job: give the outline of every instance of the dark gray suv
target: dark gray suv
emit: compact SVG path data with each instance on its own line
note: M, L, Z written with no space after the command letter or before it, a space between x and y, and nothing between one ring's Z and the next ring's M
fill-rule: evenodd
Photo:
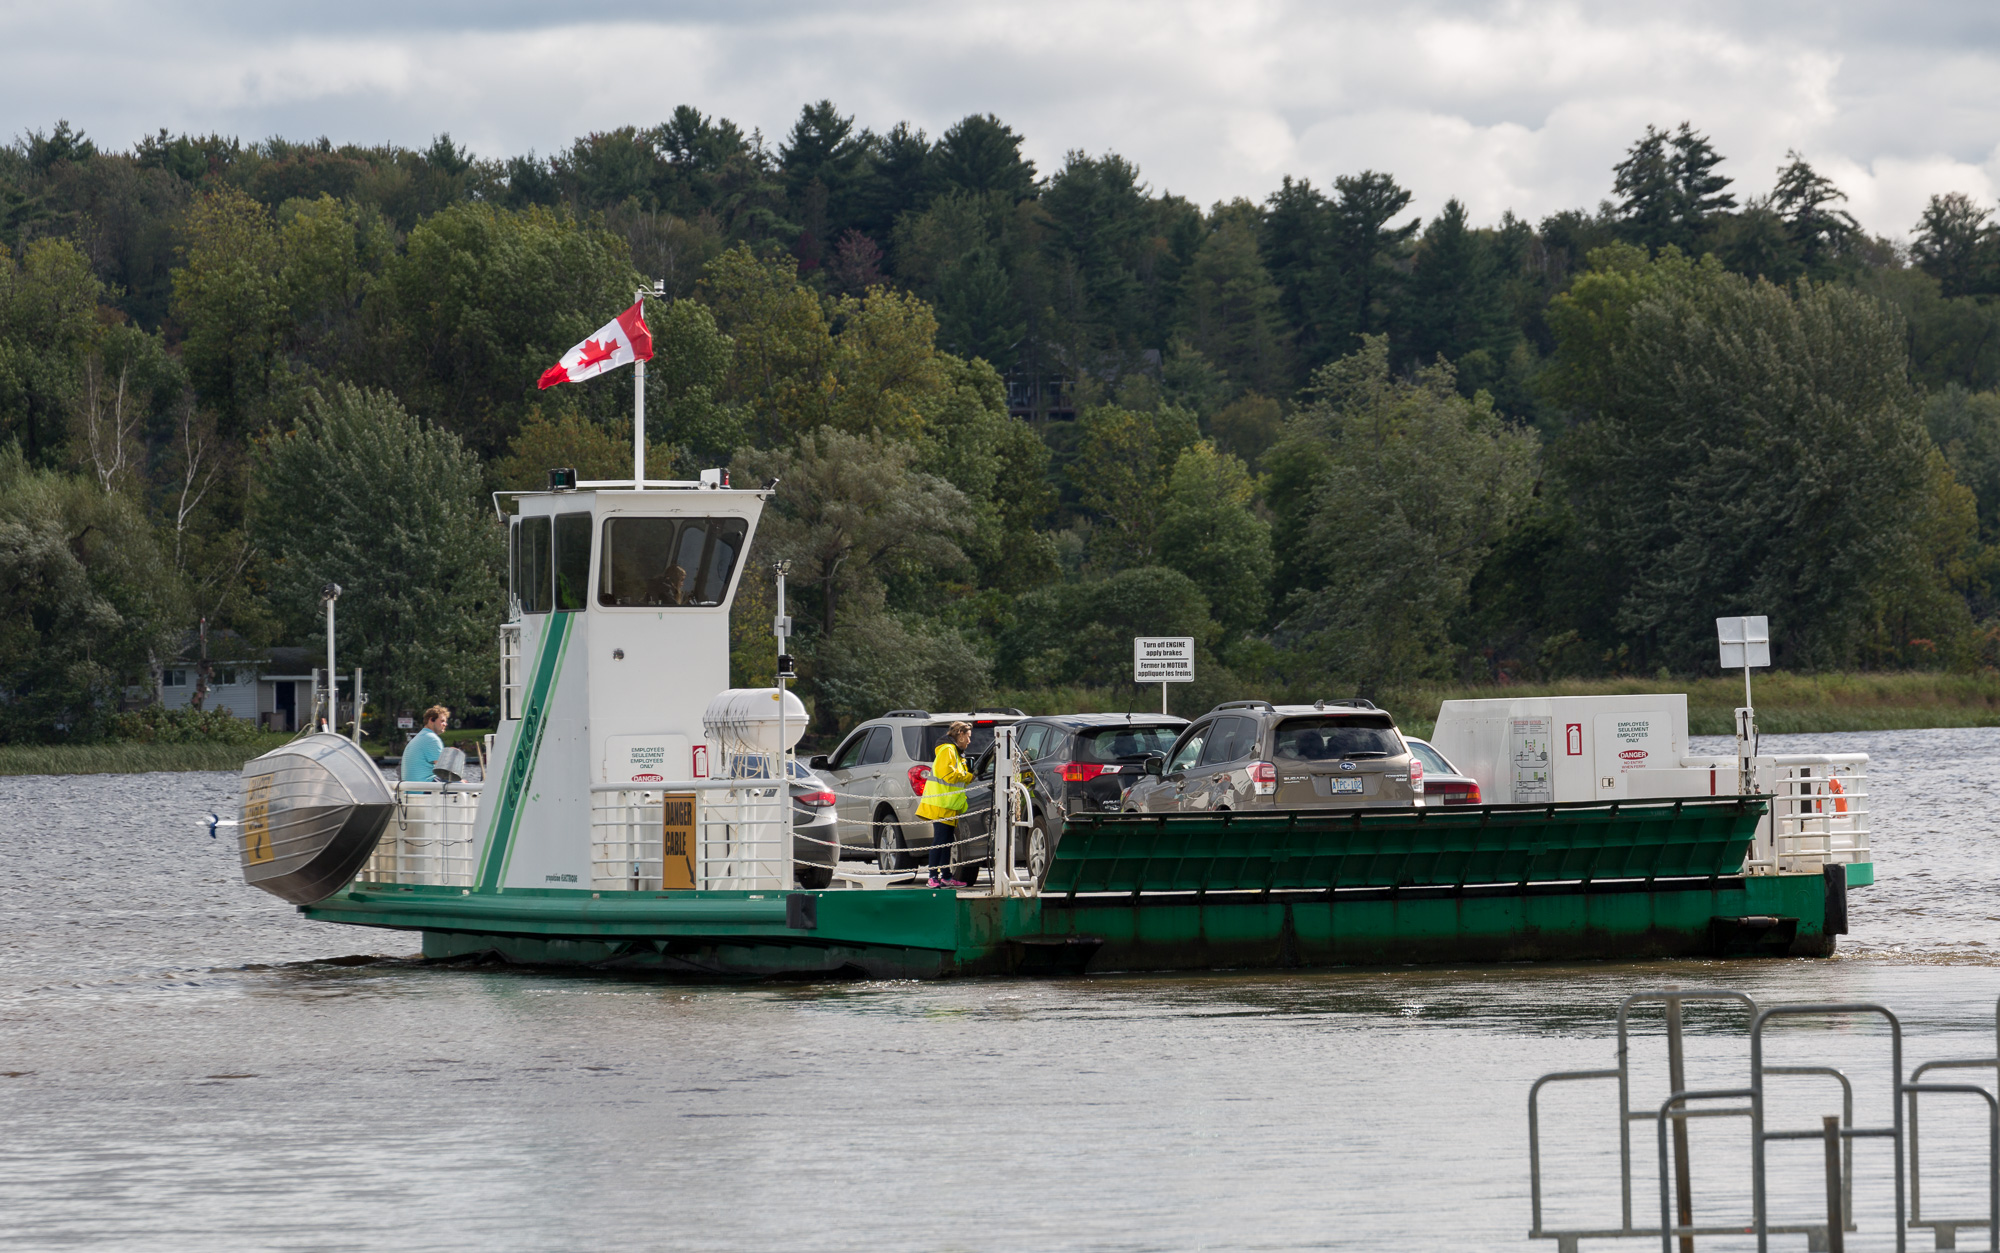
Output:
M1184 812L1415 805L1423 790L1422 765L1402 739L1390 715L1362 699L1279 706L1258 700L1223 703L1188 726L1165 756L1148 758L1145 775L1126 793L1122 808L1129 812Z

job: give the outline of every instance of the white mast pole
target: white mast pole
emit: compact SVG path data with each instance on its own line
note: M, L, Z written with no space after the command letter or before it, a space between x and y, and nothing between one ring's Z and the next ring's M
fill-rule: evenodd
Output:
M645 415L645 360L636 360L635 367L634 447L634 491L644 491L646 444ZM635 301L643 311L643 302L647 292L641 288L635 295Z

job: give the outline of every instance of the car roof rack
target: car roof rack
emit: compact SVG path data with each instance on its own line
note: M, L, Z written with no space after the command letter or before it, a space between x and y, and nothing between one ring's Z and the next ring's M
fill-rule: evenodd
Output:
M1233 709L1259 709L1269 711L1275 711L1275 706L1270 702L1262 700L1242 700L1219 704L1213 707L1210 712Z
M927 718L931 716L929 711L918 709L898 709L889 711L881 716L890 718L901 717Z
M1323 699L1316 701L1314 707L1318 709L1324 709L1330 707L1344 707L1357 709L1374 710L1379 709L1372 701L1362 698L1347 698L1334 700Z

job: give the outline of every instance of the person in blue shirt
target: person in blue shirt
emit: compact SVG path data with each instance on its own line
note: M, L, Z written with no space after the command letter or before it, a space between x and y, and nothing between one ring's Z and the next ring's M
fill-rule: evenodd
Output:
M431 706L425 713L423 729L406 745L401 760L401 779L406 782L433 782L435 766L443 750L441 734L448 724L450 712L445 706Z

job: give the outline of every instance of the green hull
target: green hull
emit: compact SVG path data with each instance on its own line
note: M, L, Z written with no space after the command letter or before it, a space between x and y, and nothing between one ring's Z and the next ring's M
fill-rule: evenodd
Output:
M424 932L425 956L447 960L489 954L520 963L645 969L714 977L894 977L1727 956L1824 956L1833 951L1829 906L1840 930L1850 875L1736 876L1762 803L1730 799L1651 806L1576 806L1324 815L1091 819L1067 826L1043 896L997 899L930 890L644 893L363 886L300 909L315 920Z

